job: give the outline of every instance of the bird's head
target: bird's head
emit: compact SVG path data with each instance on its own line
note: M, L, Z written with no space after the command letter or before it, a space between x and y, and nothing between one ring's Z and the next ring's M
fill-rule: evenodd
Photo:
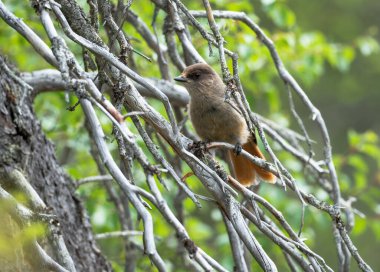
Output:
M181 74L181 75L173 79L185 86L191 95L199 93L205 93L216 92L213 90L222 91L224 86L223 82L219 76L208 64L202 63L199 63L188 66Z

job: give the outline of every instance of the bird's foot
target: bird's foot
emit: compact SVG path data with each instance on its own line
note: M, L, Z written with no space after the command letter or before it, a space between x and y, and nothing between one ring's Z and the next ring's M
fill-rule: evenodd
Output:
M234 152L237 156L238 155L242 152L243 148L242 150L242 145L239 143L237 143L234 148Z

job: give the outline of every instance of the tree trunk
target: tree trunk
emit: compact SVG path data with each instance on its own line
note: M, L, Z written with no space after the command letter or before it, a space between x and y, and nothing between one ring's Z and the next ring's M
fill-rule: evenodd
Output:
M77 271L112 271L110 265L102 255L96 245L87 214L81 202L75 194L75 187L73 181L58 164L54 152L54 145L47 140L33 111L31 91L25 83L18 77L17 72L6 63L4 59L0 54L0 170L10 172L13 168L23 173L27 179L51 211L58 219L67 248L75 264Z

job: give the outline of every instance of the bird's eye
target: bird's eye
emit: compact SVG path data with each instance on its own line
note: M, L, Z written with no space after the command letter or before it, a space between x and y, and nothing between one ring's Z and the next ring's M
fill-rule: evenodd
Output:
M188 77L193 80L197 80L200 76L200 73L193 73L188 76Z

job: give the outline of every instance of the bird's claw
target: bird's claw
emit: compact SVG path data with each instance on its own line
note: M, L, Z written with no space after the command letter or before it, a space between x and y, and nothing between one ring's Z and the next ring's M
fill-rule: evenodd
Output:
M237 143L234 148L234 153L237 155L239 155L242 151L243 150L241 144L239 143Z

